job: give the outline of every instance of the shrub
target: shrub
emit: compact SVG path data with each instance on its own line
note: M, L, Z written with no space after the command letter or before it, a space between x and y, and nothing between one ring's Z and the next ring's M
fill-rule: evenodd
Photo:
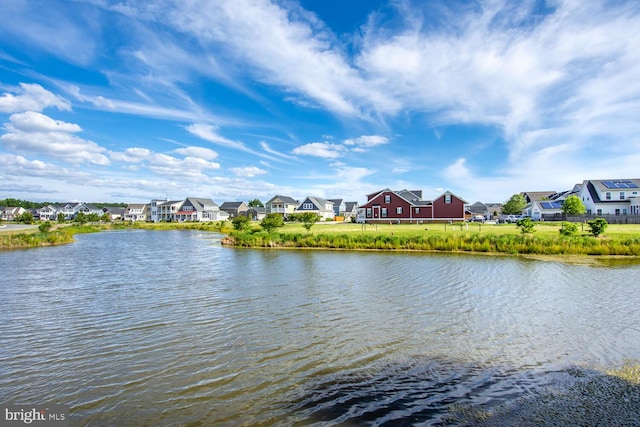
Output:
M590 229L590 233L595 237L597 237L604 232L604 231L608 225L608 222L603 218L598 218L591 220L587 221L587 223Z
M566 236L571 236L575 235L578 229L578 228L576 224L567 222L562 222L562 227L559 231L561 235Z

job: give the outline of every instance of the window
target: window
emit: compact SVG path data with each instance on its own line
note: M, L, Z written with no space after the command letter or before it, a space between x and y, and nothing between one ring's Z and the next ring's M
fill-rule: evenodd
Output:
M387 217L387 208L385 208L383 207L381 211L381 216L383 217Z
M313 208L313 204L311 203L303 203L302 209L303 208L305 210L312 210Z
M371 218L372 214L372 209L370 208L366 208L366 217Z
M389 195L385 195L385 203L390 203L391 201L391 196Z
M401 207L397 207L396 209L396 213L398 214L402 214L403 208Z
M451 204L451 194L446 194L445 197L445 203L449 204L450 202Z
M597 209L597 214L598 216L602 215L602 209Z
M620 200L624 200L625 198L625 192L620 192L619 195Z
M611 192L606 192L605 195L605 199L607 200L611 200Z
M628 211L627 212L627 208L623 208L622 210L622 214L625 215L627 215Z
M415 209L415 213L418 214L420 213L420 208L416 207Z
M620 215L620 209L615 209L615 215L618 216Z

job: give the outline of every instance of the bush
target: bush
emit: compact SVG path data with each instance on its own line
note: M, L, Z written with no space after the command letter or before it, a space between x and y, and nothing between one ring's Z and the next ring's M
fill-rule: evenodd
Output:
M575 235L578 229L578 228L576 224L567 222L562 222L562 227L559 231L561 235L566 236L571 236Z
M522 234L529 234L534 232L535 223L533 222L531 218L525 217L527 218L523 218L516 221L516 225L520 230Z
M604 231L608 225L608 223L605 219L601 218L597 218L592 220L587 221L587 223L590 229L590 233L595 237L597 237L604 232Z

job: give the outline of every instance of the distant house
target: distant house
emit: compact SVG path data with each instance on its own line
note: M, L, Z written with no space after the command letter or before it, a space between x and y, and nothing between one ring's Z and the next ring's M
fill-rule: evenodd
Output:
M555 191L528 191L530 192L525 192L519 193L524 197L526 202L529 203L533 201L550 200L553 196L557 194Z
M218 205L210 199L205 198L187 197L180 206L179 210L175 212L173 219L180 222L189 221L197 221L202 222L224 220L228 219L229 215L225 212L220 210Z
M588 214L595 215L613 215L617 216L632 215L640 215L640 179L610 179L606 180L585 180L582 184L578 196L584 204Z
M0 219L4 221L14 221L16 217L17 217L27 211L24 208L20 207L0 207Z
M285 217L295 212L295 209L299 206L299 202L292 198L288 196L277 195L265 203L266 214L277 213L282 215Z
M122 219L124 215L126 209L125 207L113 206L105 206L102 210L103 214L107 214L111 220L115 220ZM150 220L149 215L149 205L147 205L148 209L147 216L147 220Z
M327 200L333 203L334 216L340 216L346 209L346 204L343 199L329 199Z
M57 216L58 212L54 205L47 205L37 209L36 210L33 218L37 218L42 221L46 221L57 220Z
M169 222L175 220L175 215L180 209L184 201L182 200L175 200L171 201L167 200L163 201L156 200L152 200L151 204L152 216L152 221L156 222L163 221ZM153 212L155 207L155 213Z
M432 200L422 200L422 190L408 190L394 191L387 189L367 195L367 202L359 208L358 222L416 223L439 221L463 221L465 217L465 206L467 202L458 196L448 191Z
M323 221L329 220L333 220L335 217L334 207L334 203L331 201L317 197L308 197L295 209L295 213L299 213L312 212L316 213Z
M248 208L247 204L243 202L225 202L218 208L222 211L226 212L229 216L230 220L240 215L244 215Z
M345 207L344 211L341 211L340 214L344 217L345 221L351 221L351 220L356 218L357 213L359 204L357 203L359 202L345 202Z
M146 221L148 215L149 209L149 205L145 204L129 204L124 210L122 217L125 221L131 221L135 222L142 221Z
M561 201L547 200L545 201L533 201L527 204L524 209L521 215L529 216L535 220L543 220L547 214L549 216L551 215L555 216L561 214L562 214L562 208L563 202Z
M465 207L470 217L481 216L486 220L491 219L491 213L487 205L479 201Z
M248 217L251 221L260 221L265 218L266 214L266 208L262 207L250 207L242 214Z

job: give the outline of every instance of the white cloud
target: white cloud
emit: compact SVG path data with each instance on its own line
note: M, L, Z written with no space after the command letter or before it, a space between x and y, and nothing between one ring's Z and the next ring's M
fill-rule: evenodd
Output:
M149 149L137 147L132 147L124 150L124 152L111 152L110 156L112 160L125 162L130 163L138 163L144 160L149 157L152 153Z
M217 127L209 124L196 123L186 127L187 131L199 137L204 140L211 142L218 145L243 151L250 151L241 141L233 141L218 134Z
M0 112L9 113L14 113L28 111L41 111L49 107L54 107L60 110L71 111L71 106L69 101L45 89L38 84L34 84L20 83L20 87L14 90L15 95L7 92L0 96Z
M186 156L198 158L206 160L212 160L218 158L218 153L210 149L202 147L192 146L180 148L173 151L179 154Z
M250 166L248 167L235 167L230 169L235 175L243 177L250 177L248 178L254 177L258 175L262 175L268 172L255 166Z
M71 133L81 131L79 126L68 123L56 121L42 114L41 113L21 113L10 116L10 123L5 124L6 133L0 136L0 143L8 149L20 153L43 155L75 164L87 162L98 165L108 165L110 160L105 156L106 150L94 142L76 136Z
M341 156L345 149L343 145L327 143L328 142L314 142L312 143L306 144L295 148L293 151L294 154L299 155L303 155L319 157L326 158L337 158Z
M37 112L32 111L28 111L23 113L17 113L10 116L11 124L6 127L10 130L14 130L26 132L64 132L73 133L83 131L79 125L55 120L47 116Z
M344 142L345 145L366 148L372 147L389 143L389 138L383 136L375 135L363 135L362 137L346 139Z

